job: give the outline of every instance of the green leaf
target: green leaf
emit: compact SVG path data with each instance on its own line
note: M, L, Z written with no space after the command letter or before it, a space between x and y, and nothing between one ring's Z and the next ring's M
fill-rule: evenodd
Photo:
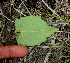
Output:
M21 17L20 19L16 19L15 22L15 26L16 28L15 33L19 31L19 28L21 33L18 34L16 38L17 40L17 42L20 46L20 44L24 46L27 46L25 45L30 46L39 45L43 42L45 42L47 37L50 37L53 33L54 35L54 31L55 33L58 29L47 25L46 21L43 21L41 18L41 16L35 16L31 15L26 17ZM18 37L18 35L19 35L19 36Z

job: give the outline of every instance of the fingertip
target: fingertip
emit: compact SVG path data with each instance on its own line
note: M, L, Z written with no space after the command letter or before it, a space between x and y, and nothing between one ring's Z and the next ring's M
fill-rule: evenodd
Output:
M12 47L11 45L9 50L11 54L10 53L11 57L15 56L16 57L22 57L26 55L27 55L28 51L28 49L24 46L17 45L13 45Z

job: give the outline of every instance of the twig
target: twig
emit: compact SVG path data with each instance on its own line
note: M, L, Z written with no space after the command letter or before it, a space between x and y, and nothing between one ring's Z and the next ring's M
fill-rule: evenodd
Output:
M10 21L12 21L12 20L5 16L2 11L1 6L0 7L0 11L1 11L0 15L1 15L6 18Z
M45 1L43 0L42 1L48 8L49 9L56 15L59 16L53 9L49 7L47 3L43 2Z
M20 9L22 3L23 4L24 4L24 5L29 13L31 15L30 11L28 9L24 3L24 2L23 0L22 2L19 6Z
M18 10L19 9L13 8L21 14L25 16L27 16Z
M9 20L9 21L13 21L11 20L5 16L6 15L0 14Z
M26 8L30 15L32 14L30 12L24 3L23 0L22 2Z

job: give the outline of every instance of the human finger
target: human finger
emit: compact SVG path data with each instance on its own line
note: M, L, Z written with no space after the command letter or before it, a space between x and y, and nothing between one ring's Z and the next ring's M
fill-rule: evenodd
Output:
M0 59L9 58L19 57L23 57L23 56L27 55L28 51L26 47L18 45L12 45L10 46L0 46Z

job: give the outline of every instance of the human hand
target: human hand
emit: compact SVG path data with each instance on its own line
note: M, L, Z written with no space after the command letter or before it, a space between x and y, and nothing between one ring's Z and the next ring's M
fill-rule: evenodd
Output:
M0 46L0 59L11 58L19 57L23 57L23 56L27 55L28 51L26 47L18 45L11 45L9 46Z

